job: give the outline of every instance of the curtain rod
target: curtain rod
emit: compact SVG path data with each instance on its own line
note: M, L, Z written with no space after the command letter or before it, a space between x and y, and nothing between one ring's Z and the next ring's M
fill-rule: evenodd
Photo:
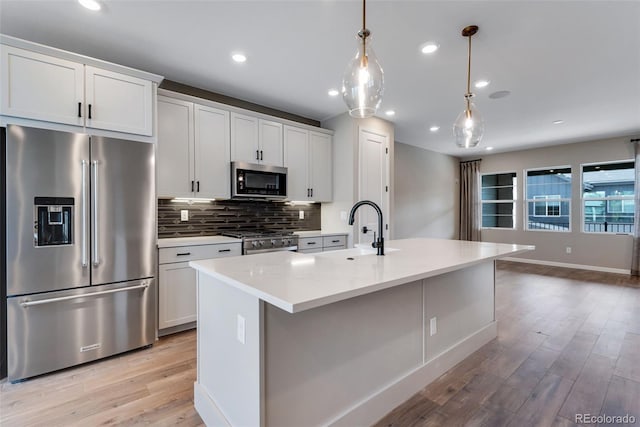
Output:
M472 162L481 161L482 159L480 158L478 159L468 160L464 161L460 161L460 163L468 163Z

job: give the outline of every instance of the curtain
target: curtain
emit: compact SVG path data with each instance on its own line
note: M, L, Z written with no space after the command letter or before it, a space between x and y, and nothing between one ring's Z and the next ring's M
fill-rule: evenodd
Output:
M634 144L635 162L635 182L634 201L635 205L634 214L634 223L633 242L632 255L631 276L640 276L640 139L633 139L630 141Z
M479 172L480 160L460 162L460 211L459 236L460 240L481 241L481 231L480 233L481 221L479 185L480 174Z

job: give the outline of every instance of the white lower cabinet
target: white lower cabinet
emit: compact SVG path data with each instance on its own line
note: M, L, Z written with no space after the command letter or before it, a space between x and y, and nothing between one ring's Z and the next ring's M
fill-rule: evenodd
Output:
M188 266L188 261L241 255L241 243L222 243L217 244L164 248L159 248L159 270L158 327L160 336L194 327L197 315L196 271Z
M334 250L345 249L347 248L347 234L342 235L334 235L324 236L320 235L316 236L310 236L299 238L298 248L298 252L303 253L315 253Z
M159 322L158 326L160 330L196 321L196 305L197 301L196 286L196 271L190 267L187 262L181 262L172 264L160 265L159 270Z

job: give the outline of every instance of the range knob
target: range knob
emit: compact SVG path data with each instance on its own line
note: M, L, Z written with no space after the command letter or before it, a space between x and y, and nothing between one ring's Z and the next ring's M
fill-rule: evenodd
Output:
M262 247L263 245L264 247L264 242L262 241L258 241L258 245Z
M273 246L277 246L278 245L278 241L276 239L272 239L271 241L271 245Z
M252 247L256 248L258 246L258 242L257 241L253 241L252 242L251 241Z

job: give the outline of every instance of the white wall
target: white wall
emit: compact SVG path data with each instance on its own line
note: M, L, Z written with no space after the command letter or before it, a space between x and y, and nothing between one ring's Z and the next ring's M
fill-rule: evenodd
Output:
M610 139L570 144L483 156L480 168L482 173L517 172L518 184L517 192L518 196L516 230L494 229L486 229L482 231L482 241L536 245L536 250L520 257L540 261L575 264L603 269L629 270L631 261L632 237L627 235L585 233L581 231L582 210L581 201L581 164L633 159L633 147L629 141L630 136ZM569 165L572 169L571 232L524 231L525 216L524 209L524 169L551 167ZM566 247L571 247L571 254L566 253Z
M394 220L395 238L427 237L458 239L459 200L459 158L438 153L413 146L396 142L395 147L395 215Z
M391 122L375 117L364 119L355 119L345 113L322 122L322 128L334 130L333 143L333 203L322 203L322 230L333 232L349 232L349 247L353 244L353 226L348 225L346 219L342 219L341 212L348 214L358 197L357 179L358 173L358 148L359 128L365 129L389 135L390 198L389 217L389 223L391 227L390 236L394 236L393 224L394 212L394 126Z

